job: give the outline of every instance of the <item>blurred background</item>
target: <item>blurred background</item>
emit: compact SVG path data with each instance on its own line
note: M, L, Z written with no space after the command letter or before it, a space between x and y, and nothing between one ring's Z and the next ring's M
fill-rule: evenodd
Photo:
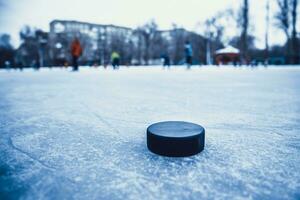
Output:
M119 57L119 64L128 66L135 65L162 65L162 59L170 65L183 65L186 61L186 44L189 43L193 57L191 65L218 65L223 64L246 65L284 65L299 64L299 39L298 0L187 0L153 0L149 1L141 0L84 0L0 0L0 68L12 68L66 66L72 65L72 44L76 38L79 40L82 51L78 60L80 66L106 66L111 64L113 55Z

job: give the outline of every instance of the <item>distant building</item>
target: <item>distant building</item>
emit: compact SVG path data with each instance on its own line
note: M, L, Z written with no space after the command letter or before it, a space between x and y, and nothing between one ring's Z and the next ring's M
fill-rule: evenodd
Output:
M176 28L171 30L157 31L156 38L152 39L150 47L146 47L145 40L142 39L143 35L139 35L136 30L126 27L111 25L105 25L74 21L59 20L55 20L50 23L49 43L51 47L50 57L54 65L68 65L71 59L70 54L70 46L72 41L76 37L79 39L83 47L83 54L79 60L80 65L89 65L100 64L105 65L109 64L111 52L115 51L119 53L121 57L121 64L146 64L146 60L149 59L147 64L156 64L160 62L161 54L166 53L170 54L170 57L174 64L183 64L184 60L184 52L183 50L185 41L189 39L192 44L195 54L194 59L195 63L201 63L205 56L205 38L193 32L188 31L182 28ZM144 53L148 51L148 56Z
M118 51L124 59L127 53L125 48L128 44L132 43L133 34L133 30L130 28L112 25L104 25L81 22L75 21L55 20L50 23L50 44L52 48L51 57L53 60L55 65L60 65L67 64L71 60L69 50L71 43L76 36L79 39L84 49L83 54L79 61L82 64L88 65L99 64L107 64L109 61L110 55L112 51Z

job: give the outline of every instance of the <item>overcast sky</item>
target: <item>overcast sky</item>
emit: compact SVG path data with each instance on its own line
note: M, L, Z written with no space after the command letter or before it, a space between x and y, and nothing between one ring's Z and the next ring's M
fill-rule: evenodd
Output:
M0 0L0 33L8 33L12 35L14 46L18 45L19 37L18 32L25 24L49 31L49 22L55 19L74 20L104 24L112 24L126 26L133 28L146 22L151 19L155 19L161 29L170 29L173 22L189 30L196 30L197 24L212 16L218 12L227 8L232 7L236 9L239 7L242 0ZM255 44L262 49L264 45L265 23L265 6L266 0L250 0L250 13L251 23L254 29L252 31L258 38ZM270 40L272 44L282 44L285 40L284 35L277 28L271 28ZM275 0L271 0L272 11L276 10ZM230 29L235 30L228 25L229 34L235 34ZM270 23L274 24L274 21Z

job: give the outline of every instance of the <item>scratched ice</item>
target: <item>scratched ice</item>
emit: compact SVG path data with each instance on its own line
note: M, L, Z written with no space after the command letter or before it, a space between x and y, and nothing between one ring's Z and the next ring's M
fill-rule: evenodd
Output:
M191 70L176 67L169 70L163 70L159 67L121 68L117 71L100 69L81 69L79 73L73 73L63 69L43 69L37 72L32 70L19 71L0 71L0 199L174 199L300 199L300 67L239 68L229 67L196 67ZM146 147L145 128L152 123L165 120L183 120L202 124L206 129L206 149L196 156L185 158L168 158L155 155L149 152Z

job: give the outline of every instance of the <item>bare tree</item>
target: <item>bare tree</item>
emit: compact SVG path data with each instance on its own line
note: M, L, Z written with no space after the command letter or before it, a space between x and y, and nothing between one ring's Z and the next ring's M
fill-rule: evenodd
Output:
M180 63L184 57L184 46L185 42L187 39L185 33L186 32L183 28L179 28L176 24L173 24L173 28L171 31L172 44L171 51L171 58L176 65Z
M278 22L278 27L282 29L285 34L288 40L289 38L290 40L289 28L290 30L290 25L289 20L290 22L289 15L289 0L277 0L277 3L279 7L279 10L277 14L276 13L276 18Z
M14 60L15 52L12 45L10 41L11 39L10 35L6 34L0 34L0 68L6 65L13 65L14 64ZM8 67L10 66L6 66Z
M265 41L265 65L268 65L269 61L269 30L270 14L270 2L271 1L267 0L266 5L266 26Z
M292 56L292 64L298 64L299 62L299 57L298 53L299 47L299 42L297 36L297 26L296 28L297 22L297 14L298 0L292 0L291 4L292 4L292 23L292 32L291 36Z
M158 36L159 32L158 31L158 27L155 21L153 20L144 25L144 26L138 28L136 32L137 32L139 36L139 44L138 44L141 51L139 52L143 52L143 57L146 65L150 64L149 63L149 61L152 57L152 52L151 50L156 42L154 42ZM142 45L144 45L144 48L142 48Z
M233 9L227 9L217 13L213 16L205 21L204 23L200 23L198 28L200 29L200 34L202 34L206 37L205 42L205 59L207 64L212 64L212 59L214 52L218 49L223 47L223 43L227 43L232 38L229 38L227 34L226 36L226 31L232 31L232 24L238 23L237 22L237 18L234 13Z
M277 2L279 9L275 17L276 18L278 27L283 31L286 37L286 51L287 63L295 64L299 62L298 50L299 44L298 46L297 30L296 26L297 22L297 14L298 0L277 0Z
M136 55L135 59L136 59L138 63L136 64L141 65L142 63L142 57L143 57L142 55L143 51L142 53L143 40L142 33L142 29L141 27L137 27L133 32L134 38L136 42L134 43L136 44L134 50L134 54Z
M21 64L22 66L31 67L36 67L40 64L38 64L39 61L38 44L36 37L36 30L28 26L24 26L20 32L19 35L20 35L21 43L17 51L17 62Z
M248 36L249 18L249 5L248 0L244 0L242 8L242 25L241 42L241 47L242 61L246 63L248 62L248 44L247 39L248 41Z
M206 40L206 64L210 65L211 63L212 65L212 56L216 49L216 46L213 45L213 42L218 43L222 43L222 39L224 32L225 27L220 23L219 22L223 17L226 13L224 12L225 13L221 12L223 13L219 13L211 18L205 21L205 30L206 30L204 34L207 39Z

